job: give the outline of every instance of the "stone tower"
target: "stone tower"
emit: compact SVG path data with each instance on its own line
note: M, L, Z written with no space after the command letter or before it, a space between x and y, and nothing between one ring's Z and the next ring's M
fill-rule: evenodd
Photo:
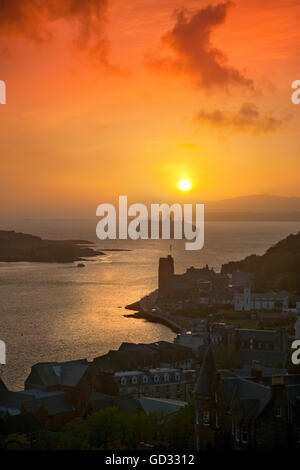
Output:
M218 427L218 417L217 413L218 395L218 386L217 373L214 359L212 346L210 344L206 351L200 372L196 382L194 395L195 399L195 425L196 451L200 448L199 436L200 426L208 426L214 428Z
M172 284L174 273L174 260L172 256L168 254L168 257L159 259L159 273L158 278L159 295L166 297L170 297L172 294Z

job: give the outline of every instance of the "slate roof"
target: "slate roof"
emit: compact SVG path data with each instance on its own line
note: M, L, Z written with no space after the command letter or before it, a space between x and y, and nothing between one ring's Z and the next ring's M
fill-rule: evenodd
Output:
M19 392L15 392L6 390L0 390L0 414L4 414L8 413L9 415L13 415L20 414L22 405L25 401L29 401L35 398L33 397L35 396Z
M176 400L164 399L148 397L142 396L139 400L140 403L144 412L148 414L153 414L159 418L162 418L170 414L174 413L187 404L187 402Z
M7 390L7 388L2 379L1 378L0 376L0 390Z
M140 367L155 365L165 362L167 363L193 356L193 351L189 348L185 346L164 341L161 341L149 344L139 343L122 343L119 350L110 350L107 354L95 358L93 362L94 365L105 370L110 370L115 372L119 371L130 370Z
M222 380L222 388L226 404L227 411L231 412L237 398L240 400L245 416L252 417L257 417L269 401L272 393L270 387L239 377L228 377Z
M49 416L51 416L63 413L71 412L73 411L73 407L66 397L65 392L56 392L55 394L51 393L44 396L40 398L35 398L32 400L26 401L23 406L27 412L35 415L42 408L47 412Z
M195 394L199 396L212 396L212 386L215 374L216 374L216 369L215 364L212 347L210 344L205 354L203 362L197 381L196 380Z
M61 363L56 362L48 363L39 363L32 366L31 372L26 380L25 385L26 388L45 388L56 385L61 385L70 387L74 387L78 384L88 367L88 363L86 359Z
M12 415L20 414L23 409L29 413L36 414L39 410L41 408L45 409L49 415L54 415L65 412L72 411L73 409L71 405L68 401L63 391L47 393L35 390L29 391L20 392L6 391L0 391L0 412Z

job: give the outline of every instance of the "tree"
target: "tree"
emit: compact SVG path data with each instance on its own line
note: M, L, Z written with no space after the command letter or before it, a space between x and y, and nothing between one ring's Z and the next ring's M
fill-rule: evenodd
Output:
M6 450L30 450L30 443L28 439L25 434L21 434L15 433L13 434L9 434L7 438L5 440L4 445Z
M59 444L59 448L66 450L84 450L89 448L88 441L88 427L86 422L81 418L75 418L64 426L63 430L60 436Z
M109 408L105 408L87 417L87 423L89 435L89 444L94 448L107 450L108 449L119 449L123 435L123 431L126 419L126 415L120 412L117 407L113 407Z

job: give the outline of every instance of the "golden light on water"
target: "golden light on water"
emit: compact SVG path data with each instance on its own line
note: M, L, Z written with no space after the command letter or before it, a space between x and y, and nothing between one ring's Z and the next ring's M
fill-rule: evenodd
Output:
M178 184L179 189L182 191L187 191L191 189L191 184L189 180L185 179L183 180L181 180Z

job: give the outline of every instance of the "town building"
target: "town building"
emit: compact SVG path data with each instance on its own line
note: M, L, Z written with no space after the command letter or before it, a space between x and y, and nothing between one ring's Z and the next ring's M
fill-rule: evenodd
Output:
M273 292L263 293L251 293L251 287L245 287L242 293L234 293L234 307L235 311L261 311L265 310L274 311L283 311L288 309L289 302L289 298L288 293L284 292L278 293Z
M44 363L39 363L32 366L31 371L25 382L25 390L40 390L46 392L60 391L65 393L68 400L72 404L78 415L80 415L85 407L88 400L92 392L98 392L113 395L118 395L118 390L113 379L112 373L105 371L95 371L92 366L86 359L72 361L59 363L58 362Z
M158 283L158 293L160 301L191 300L196 303L203 304L223 302L224 298L225 303L229 302L233 303L233 298L228 290L230 279L228 274L218 273L206 266L203 268L196 268L192 267L188 268L184 274L174 274L174 258L169 254L168 257L160 258L159 262Z
M185 369L191 369L195 361L195 355L192 349L179 344L175 344L164 341L148 344L122 343L118 351L111 350L103 356L97 357L93 360L93 367L98 370L104 370L116 372L123 371L128 371L146 368L171 367Z
M218 437L218 441L224 449L225 444L235 449L283 449L299 447L300 439L300 376L274 375L263 380L259 375L255 374L250 378L227 374L223 374L216 369L212 347L209 345L195 387L195 410L196 448L201 449L200 435L202 427L210 427Z
M158 398L175 399L186 401L190 400L193 393L196 377L196 370L187 370L167 368L156 368L156 369L116 372L114 375L114 379L118 387L120 395L128 395L136 397L145 396Z

